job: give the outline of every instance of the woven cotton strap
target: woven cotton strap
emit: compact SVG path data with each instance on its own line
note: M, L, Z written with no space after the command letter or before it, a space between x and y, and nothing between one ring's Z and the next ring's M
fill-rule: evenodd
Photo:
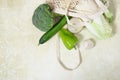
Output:
M82 61L81 53L79 47L80 46L76 46L75 50L77 50L77 53L74 54L78 54L79 61L77 65L73 67L72 68L67 66L64 62L64 61L61 60L61 53L62 55L60 47L60 41L58 33L57 36L57 45L56 43L57 47L57 58L60 64L64 69L72 71L73 70L77 69L80 65Z

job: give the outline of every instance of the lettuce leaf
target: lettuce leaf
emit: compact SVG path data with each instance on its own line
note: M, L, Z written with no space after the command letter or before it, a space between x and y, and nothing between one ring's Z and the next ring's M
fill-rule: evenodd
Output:
M100 16L92 21L93 22L85 23L85 24L88 30L93 34L100 39L106 39L111 37L113 33L112 28L112 27L107 21L102 14L101 16Z

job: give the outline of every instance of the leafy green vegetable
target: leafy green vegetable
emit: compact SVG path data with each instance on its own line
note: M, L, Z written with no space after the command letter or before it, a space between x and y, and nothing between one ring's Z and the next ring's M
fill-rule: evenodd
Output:
M52 17L54 17L50 10L50 6L47 4L42 4L37 8L36 9L33 15L32 20L33 24L39 29L42 31L47 31L51 28L53 27L54 23L54 18Z
M103 39L110 38L112 35L112 27L111 26L104 17L102 14L101 16L97 18L90 23L86 23L86 26L91 33L92 33L97 37L101 39Z
M111 23L113 19L113 14L110 10L110 7L108 7L108 11L104 13L105 18L110 22L108 23ZM107 0L101 0L104 5L108 2L110 1Z
M73 48L74 48L78 41L77 37L72 33L66 29L61 29L59 35L60 33L60 38L61 38L66 48L70 50Z
M106 0L101 0L104 5L106 2Z
M105 12L104 14L107 20L111 23L113 19L113 15L112 12L108 11L109 12Z

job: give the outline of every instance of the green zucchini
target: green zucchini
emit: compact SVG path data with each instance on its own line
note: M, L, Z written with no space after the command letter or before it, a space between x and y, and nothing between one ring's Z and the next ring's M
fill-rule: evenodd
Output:
M39 42L39 44L43 44L44 43L54 36L57 32L61 30L67 22L66 17L64 15L59 22L58 20L58 23L57 23L49 30L44 34L43 35L40 39Z

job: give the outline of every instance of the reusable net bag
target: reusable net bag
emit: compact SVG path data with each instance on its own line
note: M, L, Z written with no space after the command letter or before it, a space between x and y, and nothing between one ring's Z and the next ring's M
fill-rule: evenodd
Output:
M94 20L102 15L104 14L102 13L109 13L108 7L109 5L109 0L47 0L47 2L51 7L53 10L53 12L67 16L71 16L73 17L80 18L88 29L89 29L90 22ZM82 59L79 47L77 44L75 47L75 49L79 56L77 57L79 57L79 61L78 65L74 66L76 67L71 68L66 66L61 59L61 55L60 44L59 35L58 37L58 42L57 47L58 51L57 49L58 53L57 51L58 55L58 60L63 67L68 70L72 70L76 69L80 66ZM102 28L100 24L99 28L100 26L101 28L97 29L101 31L102 30L106 33L104 34L106 38L107 31L103 29L111 30L109 31L107 32L110 33L112 32L111 29L111 28L104 26L103 27L106 27L102 29ZM67 21L67 23L69 26L73 26L72 25L67 17L66 16ZM93 27L92 27L93 29L95 28ZM108 34L107 36L109 37ZM92 29L91 31L93 31Z
M66 15L66 14L73 17L77 17L83 19L85 21L89 21L89 20L94 18L98 15L100 15L105 12L107 12L107 8L109 5L109 0L47 0L47 3L49 3L53 9L53 12L60 14ZM104 1L105 5L102 4L101 1Z

